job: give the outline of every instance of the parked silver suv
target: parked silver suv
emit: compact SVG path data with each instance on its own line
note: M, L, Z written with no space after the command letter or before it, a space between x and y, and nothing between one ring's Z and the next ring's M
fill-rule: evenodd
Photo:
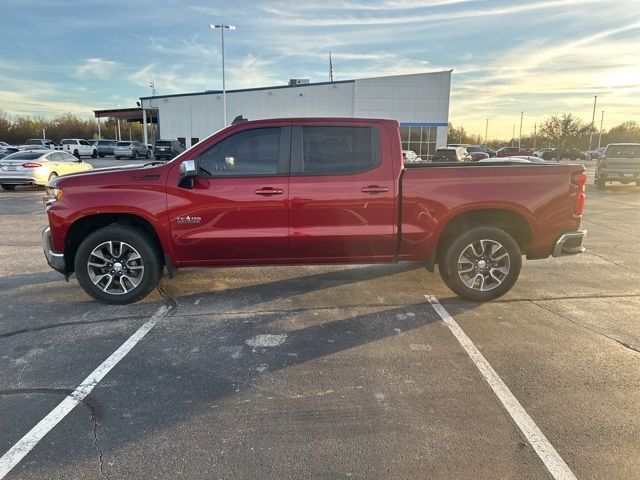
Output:
M150 158L150 152L147 146L137 141L121 141L116 143L114 147L114 155L116 160L125 157L132 159L136 159L139 157Z

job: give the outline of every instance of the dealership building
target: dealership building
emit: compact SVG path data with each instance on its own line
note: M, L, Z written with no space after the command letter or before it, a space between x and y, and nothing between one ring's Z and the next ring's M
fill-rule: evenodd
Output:
M432 155L436 147L447 145L447 137L451 76L451 71L315 83L302 79L291 80L288 85L234 90L226 90L227 115L228 123L240 115L250 120L290 117L356 117L394 119L400 122L403 147L425 157ZM145 135L147 131L146 124L150 122L157 125L156 138L177 139L188 148L224 126L222 90L201 92L145 97L140 98Z

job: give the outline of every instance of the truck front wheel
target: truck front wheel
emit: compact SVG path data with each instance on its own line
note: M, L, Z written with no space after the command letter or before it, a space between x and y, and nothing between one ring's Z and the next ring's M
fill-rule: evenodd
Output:
M459 235L447 249L439 266L442 279L452 291L463 298L479 302L489 301L504 295L515 284L520 272L522 261L522 256L519 246L507 232L498 228L486 226L480 226L469 230Z
M74 268L78 281L87 294L99 301L110 304L127 304L135 302L145 297L158 285L162 272L162 265L160 254L153 243L144 232L132 227L120 225L111 225L92 232L79 246L74 261Z

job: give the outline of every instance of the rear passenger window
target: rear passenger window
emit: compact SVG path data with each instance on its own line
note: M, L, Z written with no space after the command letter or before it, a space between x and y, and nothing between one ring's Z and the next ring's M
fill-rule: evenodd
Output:
M344 174L360 172L373 168L379 164L379 138L377 129L369 127L310 126L304 126L302 130L302 164L298 173L309 174Z
M281 127L270 127L241 131L222 140L198 156L200 173L209 176L242 176L273 175L278 173L280 155Z

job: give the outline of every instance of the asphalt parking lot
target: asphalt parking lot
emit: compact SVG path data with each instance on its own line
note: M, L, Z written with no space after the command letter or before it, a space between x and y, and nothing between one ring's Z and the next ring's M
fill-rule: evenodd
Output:
M491 384L432 303L437 300L473 344L576 478L625 479L640 477L640 238L640 188L615 184L599 191L589 184L584 227L588 229L585 255L525 262L518 284L504 298L483 305L455 298L436 275L415 264L203 269L183 269L144 301L130 306L105 306L92 301L72 278L68 283L45 264L39 234L46 224L40 189L21 188L0 195L0 456L9 450L145 324L149 330L75 408L46 434L5 477L22 479L151 478L363 478L553 478L548 466L519 427L517 415L503 405ZM115 160L97 159L96 166L114 165Z

